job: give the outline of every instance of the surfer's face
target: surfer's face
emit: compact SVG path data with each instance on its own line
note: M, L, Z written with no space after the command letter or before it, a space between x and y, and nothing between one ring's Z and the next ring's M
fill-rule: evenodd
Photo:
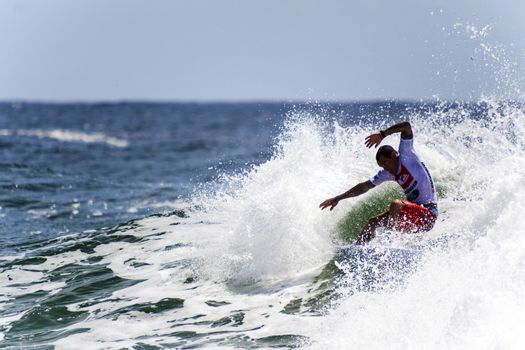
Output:
M390 157L381 156L377 161L378 165L389 172L394 175L397 173L397 166L398 152L395 151L391 153Z

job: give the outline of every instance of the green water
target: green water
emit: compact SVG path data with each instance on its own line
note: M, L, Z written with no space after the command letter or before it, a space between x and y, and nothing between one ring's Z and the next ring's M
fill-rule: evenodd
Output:
M354 242L357 238L359 234L370 218L371 218L387 211L389 208L391 201L395 199L404 199L404 194L398 186L388 184L387 186L383 185L382 188L372 189L373 192L368 196L358 201L338 224L337 231L339 235L339 238L345 242Z
M351 243L355 241L359 234L370 218L388 211L391 201L395 199L406 199L403 192L396 184L388 184L380 186L381 188L372 189L370 195L358 201L337 225L337 233L342 241ZM446 187L438 184L436 188L438 199L443 198L446 191Z

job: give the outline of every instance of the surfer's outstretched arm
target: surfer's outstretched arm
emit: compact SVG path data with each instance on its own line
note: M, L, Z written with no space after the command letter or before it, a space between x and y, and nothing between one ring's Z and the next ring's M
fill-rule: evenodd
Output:
M366 137L365 141L365 145L369 148L373 146L377 147L382 141L386 136L397 133L401 133L401 137L404 139L409 139L413 138L413 134L410 122L405 121L392 126L386 129L379 132Z
M331 211L337 205L340 200L352 197L355 197L363 194L375 186L370 180L360 183L353 187L349 190L344 193L332 198L326 200L318 206L322 209L329 207Z

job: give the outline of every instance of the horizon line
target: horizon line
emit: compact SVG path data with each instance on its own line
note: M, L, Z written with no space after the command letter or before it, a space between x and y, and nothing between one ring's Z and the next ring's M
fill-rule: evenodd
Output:
M86 99L56 100L58 99L24 99L20 98L6 99L0 99L0 104L14 104L69 105L102 105L139 104L192 104L196 105L217 104L295 104L361 104L394 103L406 104L429 103L465 103L480 102L481 98L477 99L470 98L460 99L455 99L435 98L382 98L360 99L349 99L345 100L339 99L245 99L211 99L207 100L177 99L102 99L98 100ZM522 102L516 99L502 99L505 101Z

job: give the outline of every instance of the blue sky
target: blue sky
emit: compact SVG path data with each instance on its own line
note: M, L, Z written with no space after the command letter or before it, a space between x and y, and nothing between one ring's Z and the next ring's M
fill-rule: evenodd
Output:
M138 1L3 0L0 5L0 100L82 101L149 100L175 101L332 100L347 101L389 99L475 99L484 94L495 94L504 97L521 97L525 58L525 1L493 0L432 1L414 0L401 1L285 0L248 1L244 0Z

